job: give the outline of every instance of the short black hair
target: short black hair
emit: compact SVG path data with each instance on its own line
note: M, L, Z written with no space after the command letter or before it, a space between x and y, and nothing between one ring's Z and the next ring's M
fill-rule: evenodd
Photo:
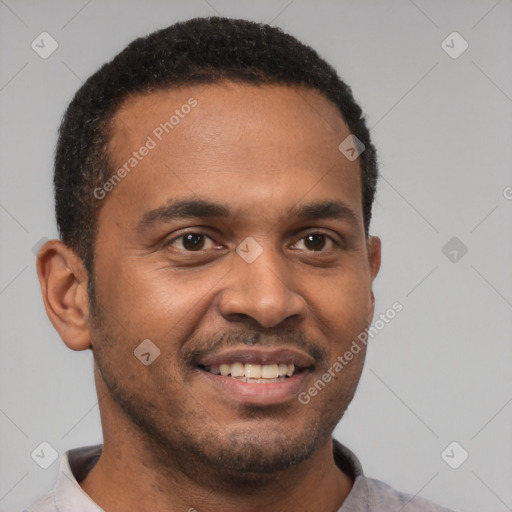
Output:
M93 191L103 185L115 172L107 147L111 137L112 120L122 103L129 97L180 86L218 83L224 80L252 84L268 84L300 86L318 91L335 104L349 129L366 147L359 157L362 187L362 204L365 232L368 233L378 174L375 150L360 107L354 100L350 87L339 78L334 68L321 58L315 50L275 27L245 20L220 17L206 17L180 22L135 40L109 62L105 64L87 80L77 92L66 110L60 127L55 156L54 183L56 219L62 241L74 250L84 263L90 277L93 273L94 248L100 202Z

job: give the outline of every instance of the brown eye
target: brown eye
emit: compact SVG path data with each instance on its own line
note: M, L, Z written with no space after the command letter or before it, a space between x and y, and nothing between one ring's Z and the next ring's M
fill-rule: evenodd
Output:
M322 234L311 234L304 237L306 249L316 251L321 250L325 247L326 243L326 236Z
M199 251L203 249L210 249L216 247L212 239L206 235L202 233L193 232L189 232L173 239L166 245L174 247L178 249L182 249L189 252Z
M326 249L329 249L333 247L334 243L333 239L329 236L323 233L311 233L301 238L294 247L295 248L304 249L308 251L317 252L321 252ZM296 247L302 242L303 247Z
M187 250L193 251L202 249L205 243L204 235L194 233L183 236L183 247Z

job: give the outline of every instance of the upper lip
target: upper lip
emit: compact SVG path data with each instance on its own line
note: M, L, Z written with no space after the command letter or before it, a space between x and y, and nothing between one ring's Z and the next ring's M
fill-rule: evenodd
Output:
M198 360L198 364L202 366L210 366L223 364L244 363L265 365L274 364L293 364L298 367L304 368L313 366L315 361L311 356L304 352L294 348L240 347L236 348L228 349L219 352L202 356Z

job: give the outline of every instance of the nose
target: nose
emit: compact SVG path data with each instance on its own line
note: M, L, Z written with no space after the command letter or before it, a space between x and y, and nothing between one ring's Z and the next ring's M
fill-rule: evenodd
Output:
M307 317L307 304L305 300L294 288L291 266L287 266L284 260L267 248L254 262L248 263L236 254L234 264L230 272L224 277L222 289L218 295L218 308L222 316L228 321L252 323L265 328L271 328L282 324L290 327L299 323Z

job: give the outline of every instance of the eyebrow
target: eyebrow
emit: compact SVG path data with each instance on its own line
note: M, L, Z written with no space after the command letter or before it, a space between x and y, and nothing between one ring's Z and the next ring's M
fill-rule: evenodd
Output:
M228 218L231 214L229 207L213 201L200 199L183 199L172 201L165 205L156 209L146 212L142 217L138 224L139 230L144 230L149 228L156 224L175 221L180 219L195 218ZM350 208L340 201L329 201L329 200L296 205L286 215L288 218L295 217L301 220L318 220L327 219L347 221L357 226L358 222L358 217Z
M224 218L229 216L230 212L228 208L218 203L212 201L196 199L183 199L170 202L163 206L145 213L140 220L138 225L139 229L143 230L148 228L155 224L169 222L180 219L193 218Z
M314 202L296 206L290 213L293 217L293 215L303 220L320 220L324 219L341 220L347 220L355 225L358 225L358 218L354 211L341 201L323 201L319 202Z

